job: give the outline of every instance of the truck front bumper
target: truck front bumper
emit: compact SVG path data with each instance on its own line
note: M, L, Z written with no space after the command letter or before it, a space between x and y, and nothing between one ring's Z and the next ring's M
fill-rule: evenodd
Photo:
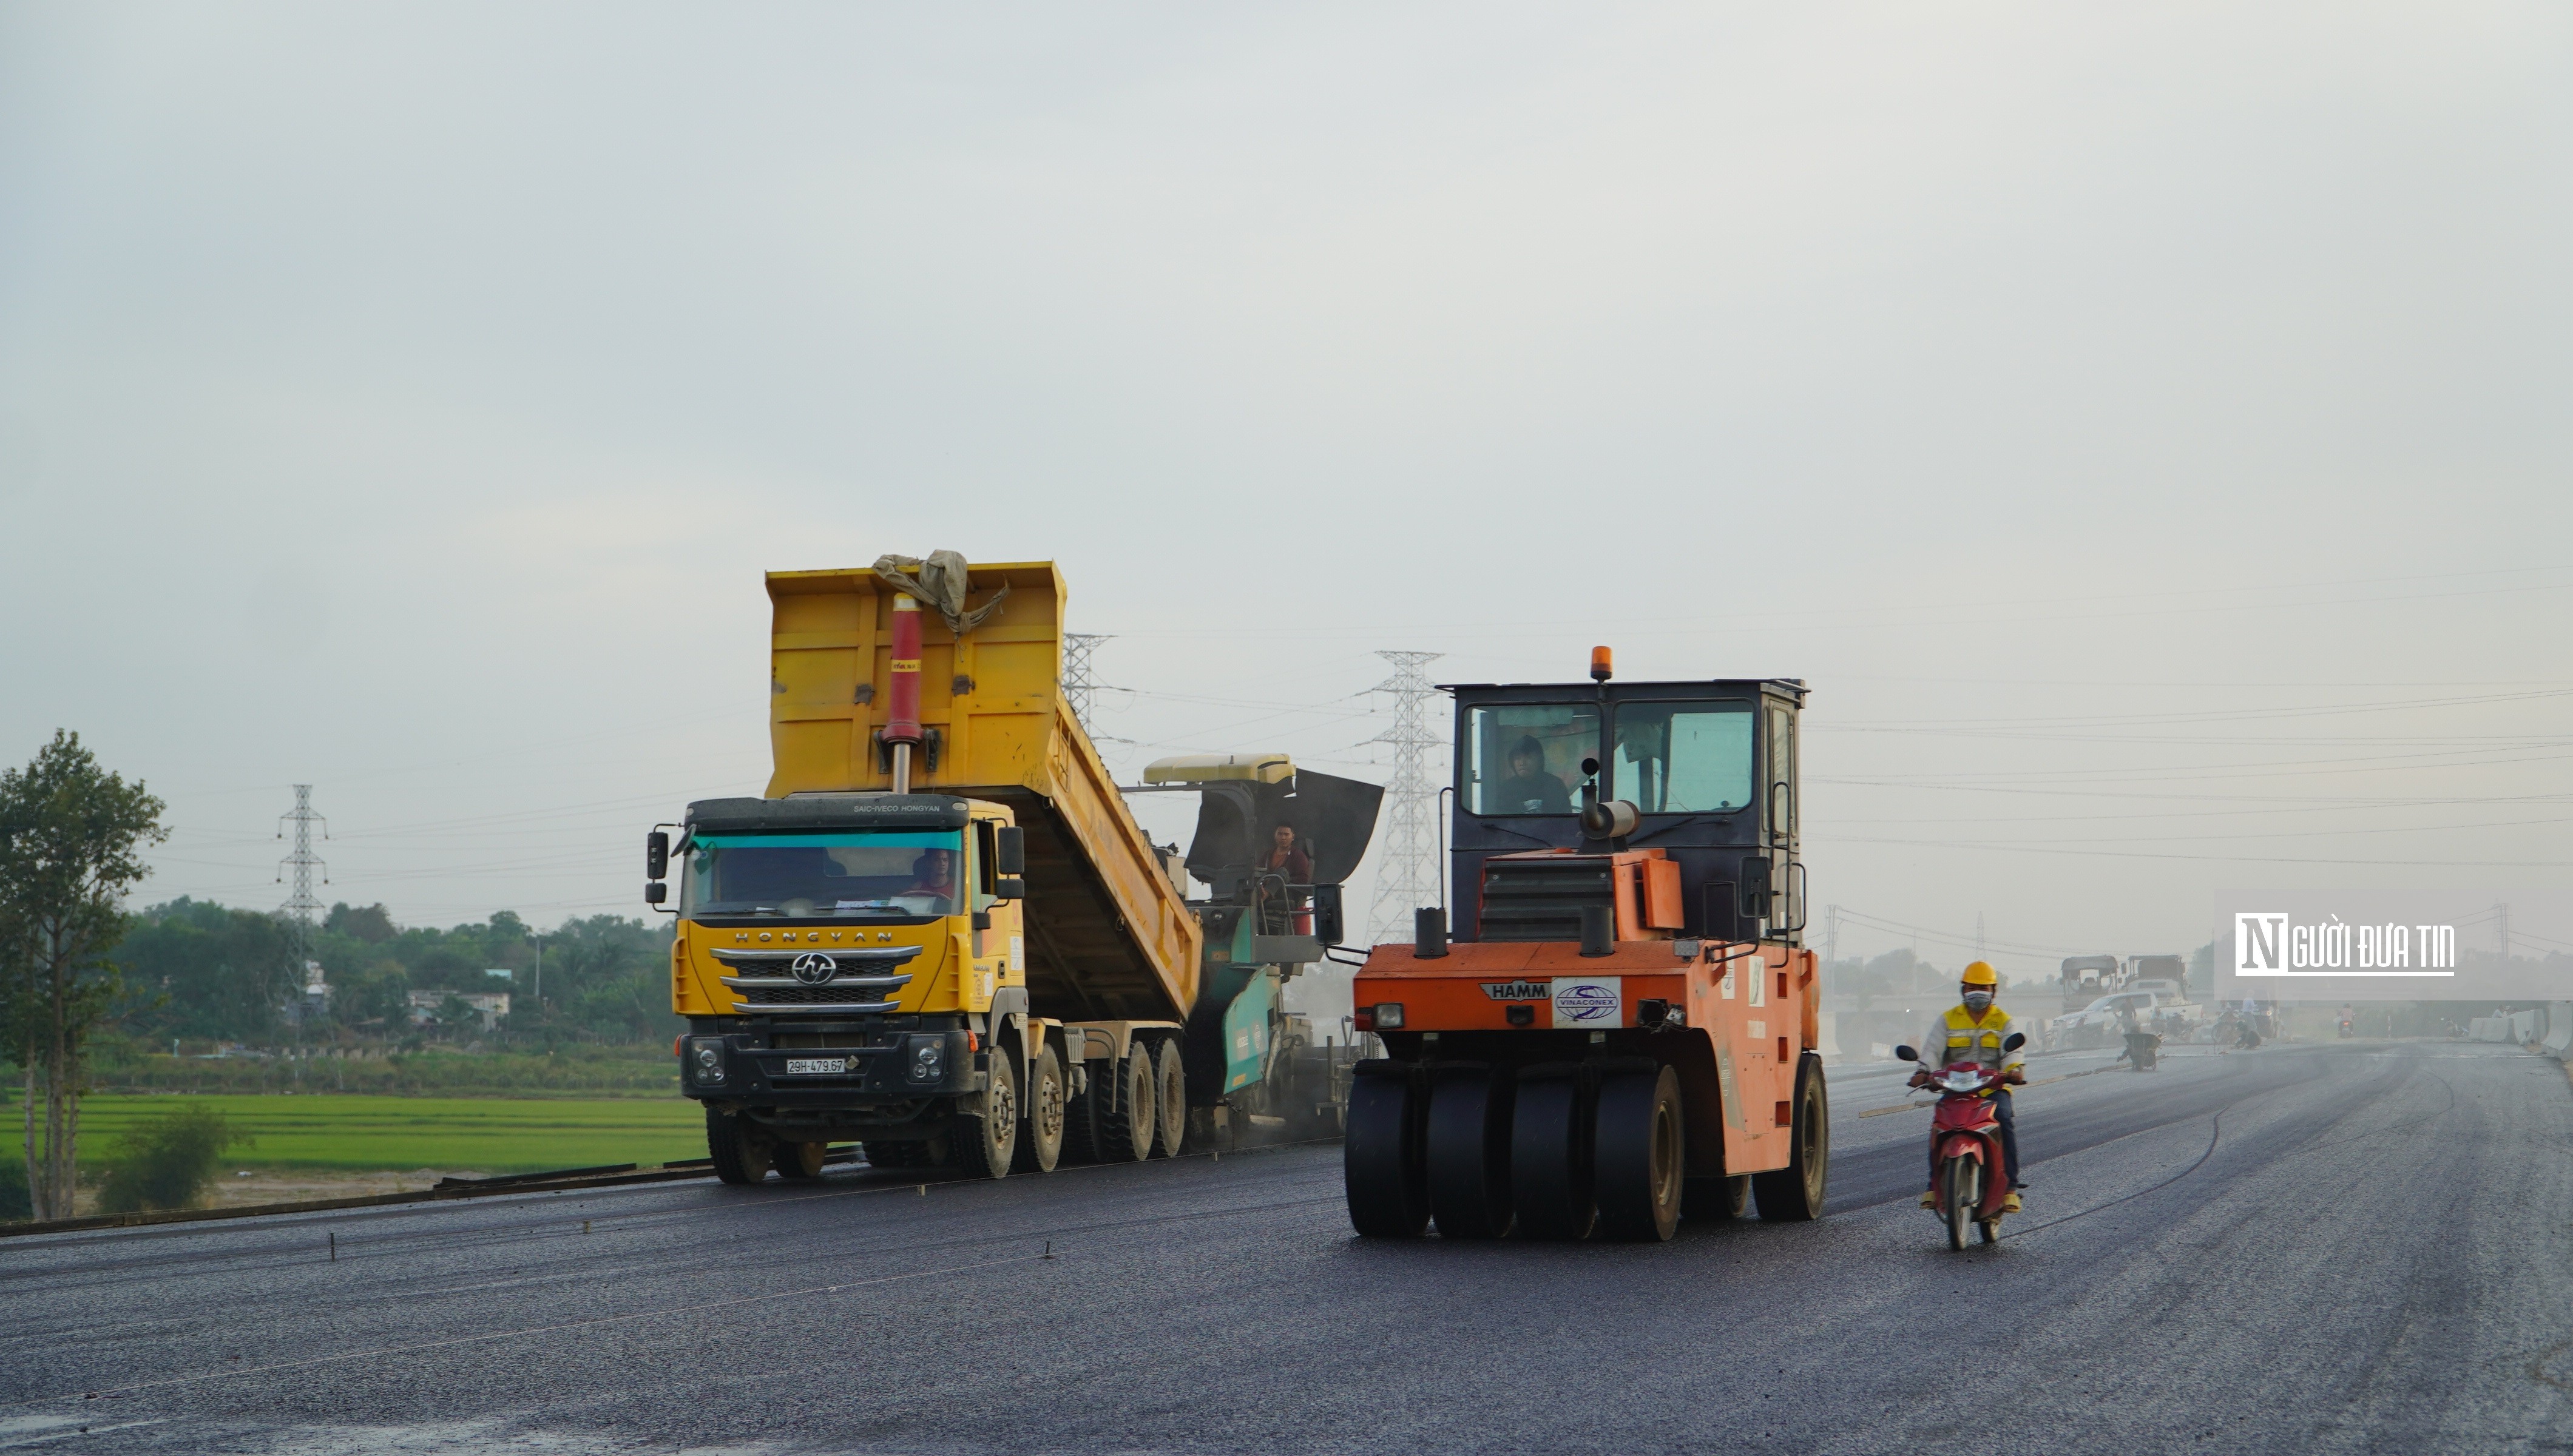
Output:
M732 1105L781 1108L918 1110L924 1100L980 1092L986 1076L964 1030L922 1032L889 1032L833 1039L858 1044L828 1047L776 1047L771 1033L745 1032L688 1035L680 1043L682 1092L695 1099Z

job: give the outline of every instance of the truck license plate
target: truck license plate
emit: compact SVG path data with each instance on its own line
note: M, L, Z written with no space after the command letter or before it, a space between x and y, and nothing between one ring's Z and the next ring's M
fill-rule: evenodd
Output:
M820 1059L789 1059L786 1064L786 1072L790 1075L803 1075L816 1074L823 1075L846 1074L849 1069L848 1059L840 1058Z

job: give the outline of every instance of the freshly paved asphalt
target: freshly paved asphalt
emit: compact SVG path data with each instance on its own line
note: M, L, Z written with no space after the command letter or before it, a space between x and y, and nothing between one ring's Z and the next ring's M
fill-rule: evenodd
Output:
M1348 1234L1335 1147L1303 1147L966 1184L856 1171L805 1189L692 1184L6 1241L0 1256L0 1450L207 1451L1524 1452L2525 1451L2573 1448L2573 1094L2558 1064L2504 1049L2445 1043L2338 1043L2170 1057L2161 1073L2076 1076L2022 1092L2019 1117L2034 1190L2000 1246L1952 1254L1917 1208L1925 1113L1855 1114L1903 1100L1892 1070L1836 1073L1832 1216L1812 1225L1691 1224L1669 1245L1369 1243ZM2041 1059L2039 1079L2100 1066L2098 1055Z

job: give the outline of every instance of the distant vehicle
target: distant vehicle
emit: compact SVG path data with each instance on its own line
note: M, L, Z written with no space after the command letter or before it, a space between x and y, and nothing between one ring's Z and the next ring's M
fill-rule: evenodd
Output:
M2185 1023L2198 1021L2198 1008L2183 1001L2176 985L2165 983L2142 983L2126 991L2098 998L2083 1009L2054 1018L2048 1025L2051 1041L2058 1048L2108 1045L2123 1029L2121 1010L2131 1010L2141 1025L2150 1027L2158 1017L2178 1016Z

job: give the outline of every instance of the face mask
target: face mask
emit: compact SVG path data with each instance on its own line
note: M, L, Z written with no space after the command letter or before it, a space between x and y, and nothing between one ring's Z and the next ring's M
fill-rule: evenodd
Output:
M1965 1005L1971 1012L1980 1013L1990 1008L1994 998L1990 992L1976 991L1966 993L1963 999Z

